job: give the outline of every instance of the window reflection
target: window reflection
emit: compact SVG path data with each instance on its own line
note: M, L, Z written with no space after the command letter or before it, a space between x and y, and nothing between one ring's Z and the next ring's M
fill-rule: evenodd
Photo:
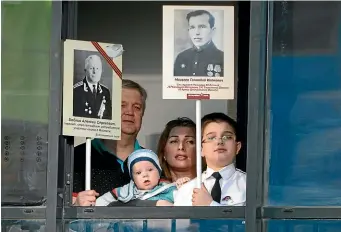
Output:
M84 220L70 221L68 225L70 232L79 231L97 231L95 232L103 231L107 232L108 231L127 231L132 232L137 231L150 232L164 232L175 231L179 232L192 231L209 231L216 232L221 231L232 232L245 232L245 226L244 221L240 220L212 219L214 220L192 219L178 219L174 220L168 219L150 219L148 220Z
M274 29L274 51L271 63L271 94L269 95L270 111L269 125L271 133L269 138L270 152L269 190L268 203L272 205L341 205L341 198L339 192L339 186L341 175L338 170L341 163L341 147L338 139L341 135L341 109L339 103L341 99L340 91L341 87L339 66L341 54L340 48L340 14L341 4L337 2L329 2L325 5L320 2L275 2ZM286 46L280 48L281 44Z
M50 33L51 29L51 2L2 2L2 47L1 94L1 128L2 160L1 165L2 177L1 181L2 205L42 205L46 199L47 136L48 124L49 84Z

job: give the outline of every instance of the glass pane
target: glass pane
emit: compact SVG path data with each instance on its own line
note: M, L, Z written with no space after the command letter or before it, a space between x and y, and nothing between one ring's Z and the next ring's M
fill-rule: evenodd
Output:
M2 147L1 184L2 204L39 205L43 203L46 198L47 145L49 93L49 74L51 14L51 2L47 1L33 2L16 1L12 2L2 2L2 25L1 95L1 143Z
M337 232L341 231L341 221L339 220L270 220L269 219L267 228L268 228L267 232Z
M214 232L222 231L227 232L245 232L245 226L243 220L230 220L220 219L212 220L190 219L178 219L174 220L168 219L150 219L148 220L84 220L70 221L68 226L70 232L76 231L79 232L91 231L95 232L119 232L123 231L136 232L162 232L169 231L186 232L190 231L205 232L207 231Z
M1 226L2 232L20 232L24 231L35 232L45 232L45 221L43 220L2 220L1 222Z
M341 175L340 169L341 161L341 89L340 66L341 56L340 43L341 39L340 2L289 2L274 2L273 49L269 85L271 89L268 97L269 111L268 125L270 129L269 144L270 151L269 164L269 174L268 205L297 205L302 206L325 205L341 205L340 183Z

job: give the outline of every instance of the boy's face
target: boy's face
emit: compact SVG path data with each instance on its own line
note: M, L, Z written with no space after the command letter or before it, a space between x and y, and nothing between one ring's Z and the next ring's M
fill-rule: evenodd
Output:
M241 143L236 141L236 136L234 130L228 123L224 122L212 122L207 124L203 131L202 155L206 160L207 166L215 171L219 171L222 168L230 164L234 161L236 155L238 154L241 147Z
M132 172L133 170L133 179L135 184L139 190L149 190L154 188L158 183L160 178L158 169L150 162L148 161L141 161L136 163L133 167Z

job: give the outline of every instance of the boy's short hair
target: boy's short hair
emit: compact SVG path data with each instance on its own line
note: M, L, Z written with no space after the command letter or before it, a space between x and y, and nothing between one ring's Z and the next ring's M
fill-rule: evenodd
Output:
M227 115L223 113L215 112L216 113L211 113L204 116L201 120L201 128L202 134L204 130L209 123L216 122L216 123L225 122L230 125L233 129L236 136L236 141L240 141L239 139L239 135L237 123L236 121Z

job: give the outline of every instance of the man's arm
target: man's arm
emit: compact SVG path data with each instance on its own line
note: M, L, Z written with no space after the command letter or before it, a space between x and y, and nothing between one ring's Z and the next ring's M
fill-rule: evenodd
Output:
M84 102L82 102L84 96L84 92L82 88L82 86L79 86L73 89L73 116L83 117L84 115L85 105L84 107Z
M181 63L181 52L177 57L174 64L174 68L173 73L174 71L174 76L181 76L181 74L179 70Z

